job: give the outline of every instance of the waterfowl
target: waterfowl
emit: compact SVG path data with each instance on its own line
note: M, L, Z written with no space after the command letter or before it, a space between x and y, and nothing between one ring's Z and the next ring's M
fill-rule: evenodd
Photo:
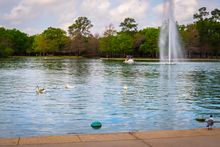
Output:
M214 124L213 116L211 114L210 117L207 121L207 126L208 130L211 130Z
M37 94L41 94L45 92L45 89L44 88L40 88L38 85L36 88L36 92Z
M124 85L123 89L126 90L128 89L128 86L126 85Z
M124 61L124 63L129 64L133 64L134 62L134 60L132 59L128 59Z
M65 88L68 89L72 88L74 87L68 84L65 84Z

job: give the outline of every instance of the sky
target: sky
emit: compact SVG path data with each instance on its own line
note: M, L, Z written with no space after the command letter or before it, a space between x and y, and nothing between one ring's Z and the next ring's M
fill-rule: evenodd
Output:
M146 27L157 27L161 25L163 14L163 4L165 0L0 0L0 26L8 28L16 28L30 35L36 34L40 33L49 27L54 27L63 29L67 31L69 26L74 23L74 22L78 17L83 16L87 17L91 21L93 25L91 32L94 34L98 33L98 34L102 35L105 29L109 24L113 24L116 29L120 31L119 25L126 17L130 17L135 19L138 24L138 29L142 29ZM185 24L193 22L193 16L198 10L200 8L205 6L210 11L216 8L220 9L220 0L174 0L175 6L175 17L179 24Z

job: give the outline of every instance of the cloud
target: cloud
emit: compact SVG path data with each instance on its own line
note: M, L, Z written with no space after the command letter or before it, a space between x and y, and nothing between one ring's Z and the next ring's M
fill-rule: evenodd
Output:
M10 14L4 16L5 19L7 19L13 23L18 24L27 19L34 18L35 15L32 12L31 14L31 10L30 7L27 7L23 5L18 5L18 6L13 8L10 13Z
M194 14L198 6L198 0L183 1L181 0L175 0L174 3L174 11L176 20L181 23L185 23L191 21L192 21L193 14ZM160 14L161 17L163 17L164 5L163 3L160 4L154 7L154 11Z
M130 17L134 18L139 25L138 26L139 29L147 26L159 26L163 11L163 0L96 0L15 0L0 0L0 24L12 28L14 27L25 31L32 34L38 31L41 31L45 29L50 26L55 27L59 27L67 31L68 27L73 23L77 17L81 16L85 16L91 21L94 26L91 31L94 33L102 33L107 25L108 26L111 22L119 31L119 25L126 17ZM200 7L205 6L209 7L208 10L220 7L220 0L214 0L210 1L202 0L193 0L187 1L179 0L175 0L175 10L176 18L179 23L188 23L193 21L192 17L197 11Z
M192 0L188 1L176 0L176 4L175 2L176 6L175 8L176 18L177 20L183 23L189 23L187 22L192 21L193 17L193 15L196 11L198 7L198 0Z
M39 30L35 28L28 27L22 30L28 34L32 35L40 33L40 30Z
M82 10L86 12L93 13L97 14L95 15L100 15L99 11L100 12L104 12L108 11L108 10L110 7L110 1L108 0L84 0L81 5Z
M41 9L40 8L44 10L45 7L54 3L56 1L54 0L22 0L19 4L12 8L12 9L9 13L4 15L4 18L8 20L13 24L19 24L26 20L30 20L34 18L35 18L40 15L42 11L37 11Z
M145 16L147 9L149 5L149 1L143 0L138 0L140 1L134 0L127 0L125 1L124 1L118 6L110 11L110 15L113 21L115 22L119 22L123 20L124 18L128 17L139 18L143 18Z

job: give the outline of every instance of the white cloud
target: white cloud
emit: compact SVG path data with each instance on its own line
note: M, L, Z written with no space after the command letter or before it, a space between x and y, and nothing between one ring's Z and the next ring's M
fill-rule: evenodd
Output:
M11 21L16 24L20 23L24 20L26 20L28 18L33 18L35 16L32 12L31 14L31 9L28 7L23 6L25 5L18 5L18 6L13 8L10 13L11 14L5 15L5 18Z
M145 16L147 9L149 5L149 1L141 0L143 1L138 0L140 1L134 0L126 0L117 7L113 9L110 11L110 15L113 21L118 22L123 21L124 18L128 17L139 18L143 18Z
M81 5L82 9L83 10L91 13L95 13L99 15L99 11L100 13L103 12L108 11L109 7L110 9L110 4L109 0L84 0Z
M40 14L40 11L37 11L39 7L47 5L52 4L52 2L55 0L22 0L19 4L14 7L13 8L8 14L5 14L4 18L9 20L12 24L19 24L26 20L28 20L32 19L36 17ZM42 7L43 10L44 7Z
M140 29L147 26L156 26L160 25L160 21L162 16L163 10L163 0L158 1L156 0L15 0L0 0L0 23L4 26L12 28L18 28L32 34L38 31L41 31L45 29L50 26L55 27L59 27L67 31L68 27L72 24L77 17L81 16L85 16L91 21L94 26L91 31L94 33L98 32L101 33L104 31L105 27L112 23L119 31L119 24L127 17L131 17L135 19L138 24L138 28ZM179 23L188 23L193 21L192 16L199 8L203 6L207 6L208 10L220 7L220 0L213 0L208 2L205 0L193 0L187 1L179 0L175 0L175 8L176 18ZM7 9L2 9L2 7L8 7Z
M40 30L33 28L29 27L22 30L28 34L32 35L40 33Z
M192 0L188 1L176 0L176 8L175 6L176 19L181 22L184 23L191 21L193 17L193 15L196 11L198 7L198 0Z
M175 0L174 3L175 18L176 18L178 22L182 23L186 23L187 22L192 21L193 14L194 14L198 7L198 0L182 1L184 0ZM163 17L164 5L163 3L160 4L154 7L154 11L160 14L161 17Z

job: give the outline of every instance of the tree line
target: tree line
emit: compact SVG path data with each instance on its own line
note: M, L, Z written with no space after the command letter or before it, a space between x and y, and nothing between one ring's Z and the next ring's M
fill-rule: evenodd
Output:
M124 57L127 55L132 55L136 57L144 57L159 58L159 52L158 41L160 33L160 28L150 27L138 30L138 25L134 18L125 18L123 22L121 22L119 26L122 30L117 31L112 24L107 27L102 35L94 34L96 35L91 34L90 30L93 26L92 22L86 17L78 17L68 29L68 33L60 28L49 27L40 34L30 36L16 29L7 29L3 27L0 27L0 57L4 57L16 55L21 56L37 56L60 55L69 55L91 57ZM215 9L210 12L207 11L206 7L201 7L193 17L195 21L191 24L185 25L178 25L178 26L184 49L184 56L190 58L198 57L202 58L219 57L220 55L220 9Z

